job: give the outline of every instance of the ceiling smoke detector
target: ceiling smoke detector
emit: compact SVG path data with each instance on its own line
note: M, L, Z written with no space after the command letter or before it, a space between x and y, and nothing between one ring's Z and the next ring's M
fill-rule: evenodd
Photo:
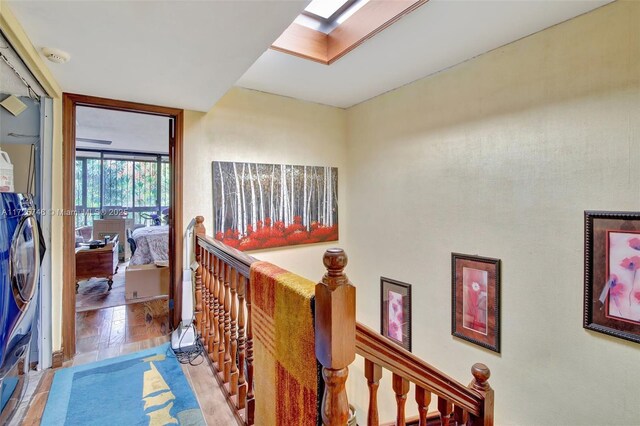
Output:
M71 56L66 52L55 48L50 48L44 47L46 48L42 48L42 52L47 59L55 63L59 63L60 64L68 62Z

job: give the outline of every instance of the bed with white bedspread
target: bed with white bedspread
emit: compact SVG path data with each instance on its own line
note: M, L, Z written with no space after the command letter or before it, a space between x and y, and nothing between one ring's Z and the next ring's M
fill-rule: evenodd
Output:
M160 226L149 226L133 230L132 237L136 244L136 250L130 260L129 265L134 265L153 264L159 262L168 262L169 258L169 225L164 225Z

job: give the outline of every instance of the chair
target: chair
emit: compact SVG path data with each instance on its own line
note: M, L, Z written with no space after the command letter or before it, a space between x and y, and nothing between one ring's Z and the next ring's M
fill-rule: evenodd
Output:
M126 235L128 244L129 242L131 252L131 256L133 256L134 255L137 248L137 245L135 241L132 237L132 230L130 229L126 229Z
M92 240L93 227L91 226L82 226L84 227L80 227L76 228L76 236L77 242L88 242ZM78 241L78 237L80 237L82 241Z

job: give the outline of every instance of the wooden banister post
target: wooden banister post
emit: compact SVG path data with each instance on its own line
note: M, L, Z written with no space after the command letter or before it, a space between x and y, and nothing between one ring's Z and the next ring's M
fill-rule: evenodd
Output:
M477 425L489 426L493 426L494 422L494 392L488 382L490 375L490 371L488 367L481 363L477 363L472 366L471 371L474 378L469 385L470 388L477 391L483 395L484 399L481 416L477 417L470 414L469 418L468 425L479 426Z
M326 426L346 426L349 416L349 405L345 385L348 375L348 366L355 360L355 288L349 281L343 271L347 263L347 256L342 249L328 249L324 254L323 261L327 271L320 283L316 285L315 294L315 345L316 357L323 367L323 378L325 382L325 387L321 409L322 422Z
M367 426L379 426L379 419L377 399L377 391L379 386L379 382L382 376L382 367L369 360L365 359L364 369L365 377L366 377L369 390L369 400L367 420Z
M196 258L195 259L199 264L199 265L195 273L195 315L196 329L199 334L202 335L204 329L203 324L202 311L203 307L202 302L202 265L200 265L201 260L201 256L197 239L197 236L202 235L206 235L206 230L203 223L204 221L204 216L196 216L196 223L194 227L194 232L196 236L195 249Z
M407 398L407 394L409 391L409 381L399 375L394 373L392 376L392 386L395 393L397 407L396 426L406 426L406 421L405 406Z

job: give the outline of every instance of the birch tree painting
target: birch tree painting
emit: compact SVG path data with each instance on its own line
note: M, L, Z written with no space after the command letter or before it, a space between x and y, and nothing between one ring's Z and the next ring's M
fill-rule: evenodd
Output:
M230 246L243 251L338 240L338 168L325 167L226 162L213 161L213 197L215 224L215 238Z

